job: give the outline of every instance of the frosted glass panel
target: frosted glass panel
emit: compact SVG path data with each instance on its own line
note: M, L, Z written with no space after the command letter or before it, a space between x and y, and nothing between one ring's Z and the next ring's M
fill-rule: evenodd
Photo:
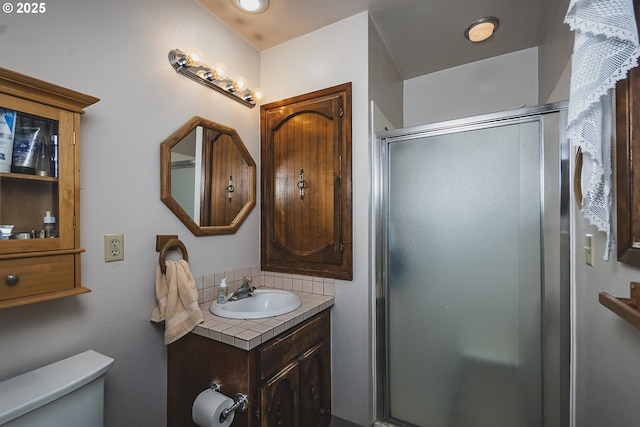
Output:
M390 418L418 426L439 427L541 427L541 264L540 123L534 121L391 143L389 147L389 189L387 282Z

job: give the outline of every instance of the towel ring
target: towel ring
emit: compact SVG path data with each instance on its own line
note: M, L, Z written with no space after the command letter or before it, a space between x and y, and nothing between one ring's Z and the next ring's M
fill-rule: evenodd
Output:
M180 249L184 260L188 262L188 255L186 247L183 242L176 238L171 238L173 239L168 240L162 248L159 255L159 265L162 273L165 274L166 270L165 255L168 250L175 249Z

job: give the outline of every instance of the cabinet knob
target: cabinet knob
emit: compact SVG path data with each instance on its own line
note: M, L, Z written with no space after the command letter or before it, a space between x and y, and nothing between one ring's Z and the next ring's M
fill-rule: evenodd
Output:
M10 274L8 275L7 275L5 280L7 284L7 285L12 286L17 285L20 279L19 275Z

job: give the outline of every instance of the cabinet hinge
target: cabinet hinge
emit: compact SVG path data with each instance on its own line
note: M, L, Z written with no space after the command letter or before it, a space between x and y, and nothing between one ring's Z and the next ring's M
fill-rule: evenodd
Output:
M343 118L344 116L344 111L343 107L340 107L339 110L339 117Z
M73 228L75 231L76 227L76 218L74 215L73 220Z
M74 131L72 135L73 135L73 145L76 145L76 132Z
M339 164L338 179L342 180L342 157L343 156L339 155Z
M345 245L343 241L341 241L340 244L340 250L342 254L344 251Z

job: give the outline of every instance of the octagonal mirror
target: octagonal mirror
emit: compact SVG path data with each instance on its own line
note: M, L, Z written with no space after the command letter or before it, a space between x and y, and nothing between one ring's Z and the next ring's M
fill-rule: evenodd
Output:
M195 236L227 234L234 234L256 204L256 164L235 129L195 116L161 143L161 199Z

